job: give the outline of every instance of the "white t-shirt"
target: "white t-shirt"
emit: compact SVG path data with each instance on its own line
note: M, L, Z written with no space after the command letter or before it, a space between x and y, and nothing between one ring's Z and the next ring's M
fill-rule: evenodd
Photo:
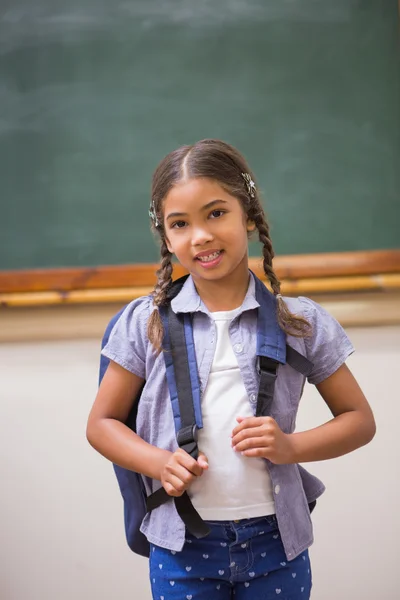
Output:
M238 363L230 342L229 325L240 309L229 311L211 313L216 325L216 348L207 386L202 398L203 427L199 432L199 449L208 457L209 467L190 487L188 491L194 506L204 520L235 520L275 514L275 508L271 482L266 461L262 458L245 457L231 447L231 432L237 424L236 416L254 416L252 411L239 369Z

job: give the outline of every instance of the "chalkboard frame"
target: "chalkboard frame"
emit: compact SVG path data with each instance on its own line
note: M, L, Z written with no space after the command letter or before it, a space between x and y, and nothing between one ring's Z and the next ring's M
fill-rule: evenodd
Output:
M156 278L157 265L148 263L79 268L43 269L23 271L0 271L0 307L59 305L69 303L81 304L122 301L127 301L151 292ZM289 255L277 257L274 261L274 269L282 283L282 292L287 295L297 295L309 292L316 293L333 293L363 291L384 291L400 289L400 249L298 255ZM262 268L261 259L250 257L249 267L261 278L265 279ZM174 278L184 275L184 271L180 265L175 265Z

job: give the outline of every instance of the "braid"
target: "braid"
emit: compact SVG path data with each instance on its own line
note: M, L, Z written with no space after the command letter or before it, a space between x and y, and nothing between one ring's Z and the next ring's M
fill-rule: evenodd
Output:
M259 239L263 246L263 265L264 271L270 283L273 292L277 299L277 316L280 327L289 335L296 337L304 337L311 334L311 327L308 321L304 318L291 313L282 297L280 292L281 284L274 271L272 265L272 261L274 257L274 253L269 235L269 227L265 219L264 213L262 209L253 218L259 234Z
M280 283L272 267L272 261L275 255L270 238L269 227L262 212L259 212L256 216L255 224L256 224L259 234L259 239L263 246L263 269L271 285L271 287L275 295L280 294Z
M161 236L161 262L160 267L157 272L157 281L153 293L153 304L157 307L163 305L166 301L167 297L167 293L172 283L172 264L171 259L172 255L169 251L166 244L165 239ZM149 318L147 329L149 339L157 351L161 350L164 332L163 330L163 326L159 312L157 308L155 308Z
M172 266L171 259L172 255L168 250L164 237L161 240L161 260L160 267L157 272L157 282L153 294L153 301L156 306L162 305L166 299L167 292L172 283Z

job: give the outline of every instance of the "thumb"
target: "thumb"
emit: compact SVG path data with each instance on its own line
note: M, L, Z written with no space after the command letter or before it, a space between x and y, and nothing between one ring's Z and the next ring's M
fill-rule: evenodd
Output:
M200 466L204 469L208 469L208 460L204 453L200 452L199 451L199 455L197 461Z

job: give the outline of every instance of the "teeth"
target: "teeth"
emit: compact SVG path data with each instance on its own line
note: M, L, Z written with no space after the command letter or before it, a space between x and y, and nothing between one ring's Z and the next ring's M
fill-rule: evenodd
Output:
M211 262L211 261L216 259L220 254L222 252L218 251L214 252L214 253L207 256L198 257L198 259L202 262Z

